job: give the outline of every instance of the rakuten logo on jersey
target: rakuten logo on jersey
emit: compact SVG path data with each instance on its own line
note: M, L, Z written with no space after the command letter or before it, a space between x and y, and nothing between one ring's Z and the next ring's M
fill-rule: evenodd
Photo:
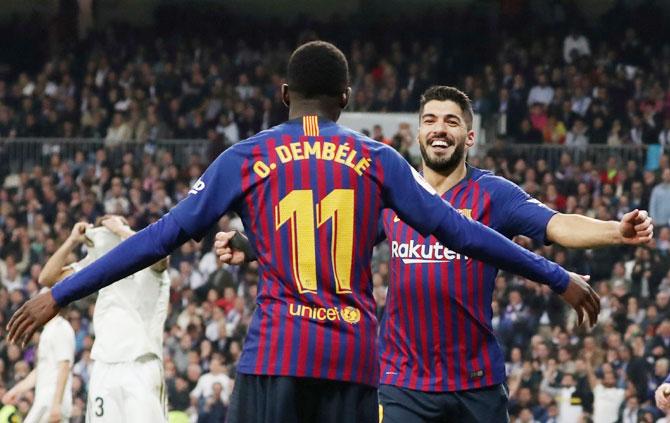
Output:
M393 258L400 258L406 264L435 263L445 263L453 260L468 259L468 257L450 250L445 247L438 242L430 245L421 244L412 240L408 243L400 243L396 241L392 241L391 246L391 254Z

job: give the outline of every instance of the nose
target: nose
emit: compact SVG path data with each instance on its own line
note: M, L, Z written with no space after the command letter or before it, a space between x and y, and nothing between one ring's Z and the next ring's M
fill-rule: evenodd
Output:
M442 133L446 132L446 124L443 120L439 120L435 123L434 128L434 132L437 133Z

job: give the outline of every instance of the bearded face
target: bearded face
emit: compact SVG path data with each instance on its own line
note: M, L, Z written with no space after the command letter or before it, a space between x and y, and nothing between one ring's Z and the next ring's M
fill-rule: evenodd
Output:
M459 105L451 101L441 101L433 100L426 103L422 112L419 130L419 141L420 149L425 166L439 173L450 173L464 161L467 147L472 132L469 128Z

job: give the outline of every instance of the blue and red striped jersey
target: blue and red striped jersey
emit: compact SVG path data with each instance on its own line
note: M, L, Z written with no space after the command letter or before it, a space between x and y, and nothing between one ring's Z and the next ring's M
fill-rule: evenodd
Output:
M498 384L505 381L504 357L492 329L492 296L498 268L448 249L432 236L424 237L398 218L392 210L384 210L380 225L391 247L390 278L385 313L382 319L380 335L381 361L381 383L420 391L443 392L465 390ZM509 237L519 234L544 242L547 223L555 213L530 196L510 181L485 171L468 166L467 176L443 195L444 199L465 216L478 221Z
M322 117L306 116L283 123L234 145L219 156L194 185L187 197L171 210L170 214L187 235L198 239L227 211L236 211L242 220L259 262L259 281L257 303L237 369L242 374L280 375L341 380L377 386L379 379L379 359L377 347L377 325L371 282L370 259L377 236L377 224L384 208L391 208L425 236L436 231L463 248L494 260L513 263L541 279L551 280L558 289L565 289L567 274L560 267L530 254L484 226L470 221L448 206L395 150Z

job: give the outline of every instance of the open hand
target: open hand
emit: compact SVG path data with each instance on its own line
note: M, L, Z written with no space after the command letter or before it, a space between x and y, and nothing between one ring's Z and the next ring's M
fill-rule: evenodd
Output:
M37 295L22 305L14 314L7 325L8 336L9 342L19 345L24 348L26 344L32 337L37 330L51 320L60 310L50 291L46 291Z
M583 323L585 314L588 316L591 328L597 323L598 314L600 313L600 299L597 293L587 283L591 276L582 276L572 272L568 272L570 276L569 284L565 292L561 296L566 302L570 304L577 313L579 326Z

